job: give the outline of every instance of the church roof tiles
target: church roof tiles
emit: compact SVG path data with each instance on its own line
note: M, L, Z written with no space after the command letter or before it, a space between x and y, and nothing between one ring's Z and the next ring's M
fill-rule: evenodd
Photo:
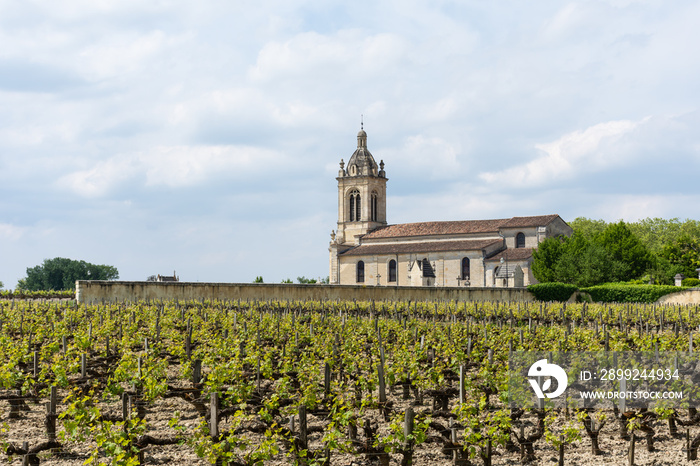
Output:
M355 255L397 254L408 253L424 253L450 251L460 251L481 250L496 243L502 243L502 240L487 239L487 240L436 241L426 242L397 243L379 244L365 244L355 247L344 252L341 254L346 256Z
M499 225L507 220L477 220L475 221L449 221L427 222L412 223L388 225L377 229L363 236L363 239L421 236L478 233L496 232Z
M369 239L420 236L464 234L489 233L497 233L500 228L517 228L543 226L548 224L559 216L555 214L542 216L514 217L507 219L452 221L423 222L389 225L378 228L363 236L363 240Z
M560 216L553 214L551 215L536 216L520 217L514 217L510 219L500 227L505 228L531 227L538 226L544 226L548 224Z

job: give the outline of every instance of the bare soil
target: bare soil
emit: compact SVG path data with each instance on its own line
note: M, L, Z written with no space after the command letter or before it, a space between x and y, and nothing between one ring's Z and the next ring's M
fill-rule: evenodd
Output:
M609 420L600 436L600 446L604 453L598 457L591 454L591 443L582 428L581 440L565 447L565 465L629 465L628 455L629 442L620 438L617 421ZM647 452L645 438L638 438L635 447L635 464L666 466L694 463L686 460L685 443L685 430L681 431L683 435L675 438L671 437L667 423L657 420L652 426L655 431L654 440L656 451ZM201 419L192 404L179 398L158 399L147 408L148 435L161 438L174 436L175 432L167 426L176 411L181 413L181 423L192 433L200 423ZM8 403L2 401L0 421L9 429L3 440L19 446L26 440L30 447L47 440L44 424L45 412L44 404L47 400L40 403L28 403L30 411L23 413L21 419L8 419ZM197 456L190 445L149 446L145 451L145 464L164 464L178 466L207 465L208 461ZM82 465L96 447L94 443L63 442L63 451L52 455L47 452L39 453L42 465ZM429 429L429 441L416 447L412 465L453 465L452 458L443 453L439 432ZM375 465L379 462L362 454L338 453L334 452L330 464L341 466L366 466ZM558 451L543 438L535 444L536 461L530 464L557 465ZM500 446L494 449L493 465L513 465L522 464L519 452L509 452ZM264 464L277 466L295 464L286 447L281 447L280 454ZM401 393L398 389L391 392L388 399L394 403L393 409L403 412L411 401L401 399ZM379 435L387 432L389 427L377 409L371 411L364 416L379 425ZM121 400L115 400L109 403L99 403L102 414L121 415ZM309 445L311 450L321 450L323 431L309 434ZM310 428L327 424L325 419L309 414L308 421ZM424 406L413 406L417 413L431 410L432 400L425 396ZM261 440L263 435L249 432L244 436L254 445ZM393 466L401 464L402 454L392 454L389 463ZM690 427L691 439L700 434L700 427ZM480 458L473 458L471 464L484 464ZM440 423L447 426L447 419L435 418ZM68 391L60 390L59 399L67 395ZM15 457L13 463L21 465L21 458ZM228 426L225 420L220 427L225 431ZM59 413L64 409L64 405L59 404ZM63 430L58 420L59 432ZM102 457L104 463L108 458Z

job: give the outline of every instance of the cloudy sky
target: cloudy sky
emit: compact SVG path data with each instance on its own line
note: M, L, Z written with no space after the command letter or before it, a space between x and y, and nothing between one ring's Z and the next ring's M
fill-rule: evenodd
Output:
M337 163L353 154L362 114L371 152L387 164L389 222L494 218L557 213L567 220L581 217L631 221L648 217L700 219L700 52L700 5L699 1L470 1L410 0L341 2L329 0L144 1L140 0L0 0L0 280L8 289L45 258L64 257L117 266L123 280L142 280L151 274L176 272L183 281L251 282L259 274L268 282L328 275L328 243L337 218Z

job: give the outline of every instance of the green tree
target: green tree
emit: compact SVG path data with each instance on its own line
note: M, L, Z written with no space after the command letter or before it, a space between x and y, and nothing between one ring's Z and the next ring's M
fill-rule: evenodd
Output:
M569 222L569 226L577 233L583 235L586 239L591 239L602 233L608 225L604 220L594 220L583 217L579 217L574 220Z
M677 273L676 267L671 264L668 259L660 255L653 254L651 258L651 265L647 271L645 277L649 282L653 284L668 285L673 284L673 277Z
M574 233L574 235L563 242L561 256L557 262L554 270L558 281L565 283L570 283L582 287L590 286L608 281L611 275L611 271L616 265L607 257L607 253L603 246L594 240L590 240L580 233Z
M27 276L18 281L17 289L33 291L44 290L62 290L75 289L75 280L114 280L120 277L118 271L114 266L92 264L84 261L80 261L57 257L53 259L45 259L42 265L26 269Z
M555 270L557 263L561 257L563 252L563 244L566 238L558 237L548 238L540 244L537 249L533 251L533 260L531 269L536 279L540 282L552 282L559 281Z
M264 283L263 278L262 276L256 276L256 278L255 278L253 283Z
M626 281L643 277L655 283L670 284L674 275L679 272L687 276L696 276L695 249L700 242L700 221L690 220L649 218L632 223L619 222L608 224L602 220L594 220L580 217L568 223L574 230L573 237L555 241L551 239L545 240L533 254L532 272L540 282L557 281L585 286L607 282Z
M653 255L662 256L666 245L673 243L681 237L686 235L692 238L700 239L700 221L688 219L680 221L677 217L669 220L660 218L647 218L628 224L630 229L648 249Z
M533 254L532 272L540 282L550 282L554 281L573 284L583 287L614 281L625 281L639 276L645 272L651 263L648 251L622 222L611 224L601 231L594 228L575 230L571 237L551 238L544 241Z
M607 252L603 246L596 242L592 241L588 245L582 252L579 262L579 274L573 278L571 282L581 287L591 286L615 280L612 278L617 275L623 275L626 268L620 261L611 260Z
M317 279L307 278L304 276L300 276L302 277L297 277L297 282L300 284L313 284L317 283Z
M670 266L669 274L672 276L680 272L687 277L697 277L698 273L696 269L700 268L700 239L691 236L683 233L677 240L665 246L661 257L669 262Z
M608 225L601 235L596 238L608 253L611 264L610 275L606 281L626 281L638 278L642 276L652 264L651 259L651 255L646 247L632 232L622 220L617 223Z

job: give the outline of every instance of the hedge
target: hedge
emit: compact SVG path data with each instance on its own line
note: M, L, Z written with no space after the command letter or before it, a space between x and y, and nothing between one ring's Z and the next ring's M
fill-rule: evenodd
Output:
M544 301L567 301L577 290L589 294L593 302L642 302L649 303L654 302L664 295L682 290L682 288L670 285L658 285L618 283L605 284L579 289L574 285L555 282L547 282L528 286L528 290L534 295L537 300Z
M685 287L696 287L700 286L700 279L698 278L684 278L682 281L682 286Z
M43 290L39 291L19 290L0 290L0 299L52 299L56 298L61 299L75 299L75 290Z
M651 303L656 301L661 297L667 294L679 291L682 289L671 285L641 285L619 284L605 284L580 289L584 292L588 293L594 302L640 302Z
M576 285L554 282L548 282L546 283L534 284L528 286L528 290L534 295L537 300L544 301L567 301L578 289Z

